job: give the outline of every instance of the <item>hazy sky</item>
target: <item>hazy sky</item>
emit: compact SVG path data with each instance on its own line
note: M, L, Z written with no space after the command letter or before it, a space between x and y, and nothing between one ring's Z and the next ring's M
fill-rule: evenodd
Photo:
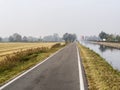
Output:
M93 35L97 34L101 31L104 31L108 33L116 33L120 34L120 0L0 0L0 36L4 37L7 36L8 36L16 32L27 36L31 35L32 36L41 36L48 35L54 33L58 33L61 35L66 32L75 33L78 35Z

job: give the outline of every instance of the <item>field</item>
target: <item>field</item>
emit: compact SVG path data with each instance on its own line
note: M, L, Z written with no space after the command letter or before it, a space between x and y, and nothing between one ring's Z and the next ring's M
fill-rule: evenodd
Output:
M41 47L49 47L49 48L56 43L0 43L0 56L3 56L7 54L10 54L17 51L24 50L32 48Z
M5 56L9 54L11 54L15 52L18 52L19 51L28 49L33 48L42 47L46 47L50 48L51 46L55 44L56 43L0 43L0 62L3 58L4 59Z
M5 58L1 58L0 65L0 85L1 85L8 81L14 77L18 75L22 72L30 68L43 60L59 49L65 46L64 45L63 43L1 43L0 46L1 46L0 49L1 47L1 52L0 54L3 54L4 51L4 55L0 57L4 57Z

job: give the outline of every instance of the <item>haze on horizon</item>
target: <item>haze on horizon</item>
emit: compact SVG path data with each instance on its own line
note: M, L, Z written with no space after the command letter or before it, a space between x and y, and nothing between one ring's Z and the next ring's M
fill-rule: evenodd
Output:
M120 0L0 0L0 36L5 37L10 35L14 33L18 33L22 35L33 36L43 36L55 33L62 35L67 32L71 33L75 33L80 36L81 35L96 35L102 31L104 31L108 33L119 34L120 34Z

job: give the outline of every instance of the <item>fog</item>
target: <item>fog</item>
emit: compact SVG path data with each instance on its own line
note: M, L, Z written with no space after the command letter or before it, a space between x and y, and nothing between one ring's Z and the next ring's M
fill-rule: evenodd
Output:
M66 32L72 33L76 33L78 36L83 35L96 35L102 31L104 31L108 33L120 34L120 0L0 0L0 36L5 37L11 35L16 32L17 33L19 33L23 35L32 36L38 36L36 37L48 35L50 34L57 33L60 35L62 35Z

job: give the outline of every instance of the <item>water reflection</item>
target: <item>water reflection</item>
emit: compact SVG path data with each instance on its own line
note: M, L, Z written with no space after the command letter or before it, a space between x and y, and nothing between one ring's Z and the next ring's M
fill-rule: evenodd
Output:
M105 52L107 50L111 50L112 52L115 48L110 47L102 45L98 45L100 46L99 49L101 52Z
M106 59L106 61L114 67L114 68L119 70L120 72L120 50L118 49L113 48L102 45L95 44L90 42L81 42L82 44L89 48L93 50L97 53L101 55L99 56L101 56Z
M100 49L101 52L105 52L107 48L106 46L100 45L99 49Z

